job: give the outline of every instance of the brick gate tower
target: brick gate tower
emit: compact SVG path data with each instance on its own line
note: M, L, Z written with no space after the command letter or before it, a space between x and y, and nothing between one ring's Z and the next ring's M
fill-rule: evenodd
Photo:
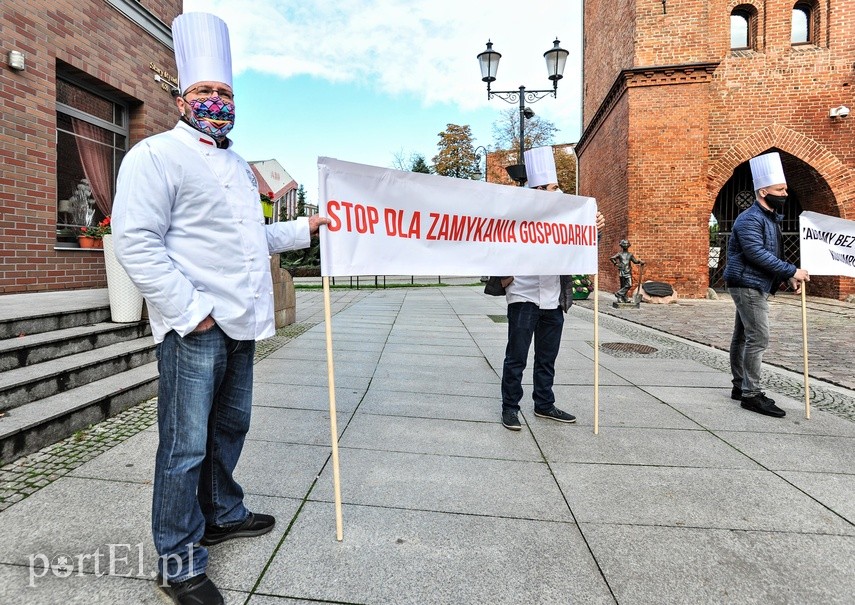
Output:
M579 194L595 197L608 220L600 257L601 289L618 289L618 275L607 259L624 237L630 240L634 254L647 262L644 278L671 283L682 297L704 297L708 287L719 288L729 228L739 211L754 201L748 159L772 149L781 152L791 195L784 227L787 259L798 264L798 213L805 209L855 221L855 0L584 0L583 133L575 149L579 159ZM855 293L855 279L828 277L812 280L808 293L839 298Z

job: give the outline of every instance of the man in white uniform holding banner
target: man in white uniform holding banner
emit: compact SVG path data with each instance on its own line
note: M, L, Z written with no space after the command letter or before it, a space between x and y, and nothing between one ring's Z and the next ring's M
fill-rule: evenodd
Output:
M508 340L504 361L501 387L502 403L502 425L512 431L522 430L518 416L523 395L522 378L532 340L535 346L532 395L535 416L566 423L575 423L576 417L556 407L553 388L556 361L560 345L565 314L572 303L572 291L567 280L557 275L519 275L505 278L501 284L506 288L508 327ZM544 146L526 151L524 157L529 188L560 193L552 146ZM603 215L597 212L597 229L601 230L604 225Z
M255 341L275 335L269 253L308 247L311 233L329 221L321 217L265 225L256 181L247 163L233 151L229 137L235 114L229 35L225 22L210 13L190 13L177 16L172 25L180 87L175 100L180 119L173 130L144 139L129 151L120 168L112 221L117 258L147 301L153 337L157 345L159 380L158 403L158 447L155 464L152 504L152 537L158 553L159 586L177 605L222 604L223 596L207 576L208 546L228 540L262 535L274 528L275 517L246 509L243 490L233 476L250 425Z

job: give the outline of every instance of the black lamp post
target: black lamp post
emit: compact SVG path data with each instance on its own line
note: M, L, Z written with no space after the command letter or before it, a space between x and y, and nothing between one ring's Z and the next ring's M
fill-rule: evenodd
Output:
M555 38L553 48L544 53L548 71L548 77L553 83L553 90L526 90L525 86L520 86L518 91L491 91L491 83L495 80L501 54L492 49L492 42L488 40L486 50L477 55L481 67L482 81L487 83L488 100L496 96L509 103L519 102L519 121L520 127L518 164L507 167L508 175L522 186L526 180L524 160L524 143L525 119L529 119L534 116L534 112L529 108L525 106L525 102L534 103L548 96L557 97L557 90L558 80L562 79L564 70L569 52L559 47L559 40Z

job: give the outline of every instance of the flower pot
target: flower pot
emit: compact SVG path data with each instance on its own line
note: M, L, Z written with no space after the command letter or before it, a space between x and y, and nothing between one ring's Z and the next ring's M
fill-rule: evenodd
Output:
M112 235L108 234L103 237L105 263L112 321L118 323L127 323L140 321L142 313L143 297L118 261L114 253Z
M78 242L80 248L96 248L96 238L91 237L87 236L78 236Z
M264 218L272 218L273 216L274 204L269 202L262 201L261 204L262 204L263 214Z

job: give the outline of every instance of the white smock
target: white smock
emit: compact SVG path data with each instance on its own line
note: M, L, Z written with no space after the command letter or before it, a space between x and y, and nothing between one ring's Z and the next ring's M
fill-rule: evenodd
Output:
M122 161L112 215L115 255L145 299L155 342L161 342L170 330L185 337L209 314L229 337L236 340L259 340L275 335L273 289L270 267L270 253L309 247L310 241L308 218L265 225L257 184L248 164L234 150L217 148L215 140L180 120L173 130L147 138L133 147Z
M520 302L531 302L535 304L541 309L546 310L559 308L560 277L556 275L529 275L527 276L514 276L514 280L506 289L506 300L508 304Z

